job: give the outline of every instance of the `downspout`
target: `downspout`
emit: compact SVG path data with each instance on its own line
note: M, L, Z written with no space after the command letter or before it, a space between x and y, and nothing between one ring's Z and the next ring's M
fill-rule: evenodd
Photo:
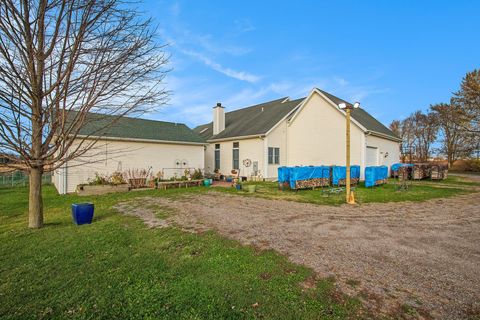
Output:
M64 191L63 189L63 194L67 194L68 189L67 185L68 181L67 176L68 172L67 168L68 166L68 162L65 162L64 171L64 180L63 187Z
M288 120L286 120L285 125L285 162L284 166L289 166L289 149L288 132L289 129Z
M263 143L264 151L263 155L264 159L263 158L264 162L263 166L264 168L264 172L263 176L265 179L268 178L268 139L266 135L263 139Z
M364 180L365 179L364 175L366 162L366 135L364 132L361 136L361 159L360 168L361 166L360 175L360 180Z

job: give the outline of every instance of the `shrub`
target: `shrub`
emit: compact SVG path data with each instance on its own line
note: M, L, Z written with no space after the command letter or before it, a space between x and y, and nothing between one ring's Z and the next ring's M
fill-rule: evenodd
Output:
M203 179L203 175L201 169L195 169L192 175L192 179L194 180L198 180Z
M480 172L480 160L475 159L472 159L468 160L459 160L455 161L455 162L451 168L452 171L467 172Z
M125 184L126 182L124 178L122 173L117 171L113 173L109 178L110 183L114 185Z
M88 179L88 184L91 185L105 185L110 184L108 175L102 175L96 172L95 175L96 176L92 179Z
M110 175L95 173L95 177L93 179L89 179L88 182L89 185L117 185L126 183L126 182L121 172L115 172Z

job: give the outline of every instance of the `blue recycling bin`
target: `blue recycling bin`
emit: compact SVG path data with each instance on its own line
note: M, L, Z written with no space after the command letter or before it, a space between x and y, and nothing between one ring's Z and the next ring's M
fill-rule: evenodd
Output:
M71 209L72 207L72 214L73 222L77 225L87 224L91 224L93 218L94 212L94 204L90 203L79 203L77 204L72 204Z

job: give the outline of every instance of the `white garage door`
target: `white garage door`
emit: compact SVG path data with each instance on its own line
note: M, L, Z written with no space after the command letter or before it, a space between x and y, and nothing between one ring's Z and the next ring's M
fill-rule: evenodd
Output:
M378 148L374 147L371 147L367 146L366 155L366 166L377 166L378 164Z

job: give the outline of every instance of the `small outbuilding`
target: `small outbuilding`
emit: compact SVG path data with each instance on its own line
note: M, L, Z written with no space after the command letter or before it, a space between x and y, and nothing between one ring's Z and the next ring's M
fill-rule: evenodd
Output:
M159 172L163 172L163 178L168 179L175 176L179 177L184 175L185 170L204 169L204 151L206 143L204 139L184 124L136 118L124 117L118 119L114 125L109 126L112 120L105 115L89 114L89 120L81 130L78 136L78 143L87 137L90 141L97 140L94 147L81 156L66 163L61 167L54 171L53 180L55 186L60 194L75 192L78 185L83 184L94 178L97 173L101 175L109 175L115 172L125 172L129 170L146 170L154 176Z

